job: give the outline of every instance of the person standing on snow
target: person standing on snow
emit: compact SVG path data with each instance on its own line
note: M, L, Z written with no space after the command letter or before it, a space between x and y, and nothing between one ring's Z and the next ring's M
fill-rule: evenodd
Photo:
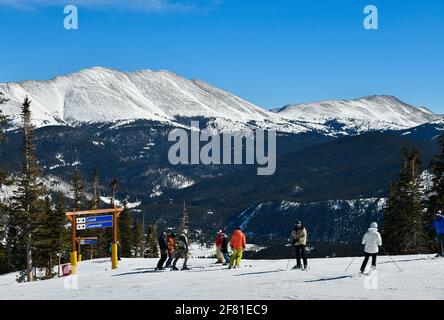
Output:
M168 248L168 259L166 263L165 268L169 268L173 265L172 264L174 257L174 238L177 236L174 232L169 235L167 240Z
M230 263L230 260L228 246L228 237L224 231L222 234L222 240L221 251L223 255L225 262L224 260L224 265L226 265Z
M438 253L435 257L444 257L444 218L442 212L443 211L438 211L436 215L436 217L432 224L432 229L435 229L438 247Z
M296 259L297 265L292 269L298 269L307 270L308 266L307 255L306 244L307 246L307 238L308 234L306 228L302 225L301 221L297 221L291 233L291 237L292 245L294 246L296 254ZM302 269L301 262L301 257L304 265Z
M158 241L161 257L159 261L155 270L164 270L164 264L167 259L168 255L168 247L167 236L165 232L162 232L159 236Z
M241 261L243 256L243 251L245 250L246 246L246 239L245 234L241 231L241 227L238 227L233 233L231 237L230 244L230 245L233 250L233 252L231 256L230 261L229 269L233 268L236 264L236 268L240 268Z
M365 245L364 251L365 253L365 258L361 267L361 275L365 272L366 267L370 257L372 257L372 270L376 269L377 256L379 252L379 246L382 246L382 238L378 230L378 225L376 222L372 222L368 230L363 237L362 244Z
M222 236L224 232L223 228L222 230L221 230L217 233L216 240L216 252L217 262L215 263L224 263L224 257L221 250L222 244Z
M176 271L180 270L176 266L179 259L183 257L184 261L183 266L181 270L190 270L187 265L189 249L188 244L188 239L186 235L186 231L184 231L184 232L176 237L175 237L174 241L175 247L175 261L174 259L172 270Z

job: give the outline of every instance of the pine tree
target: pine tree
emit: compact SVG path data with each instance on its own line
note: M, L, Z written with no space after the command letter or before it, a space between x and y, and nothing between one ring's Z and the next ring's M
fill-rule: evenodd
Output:
M100 209L100 181L99 174L97 169L95 169L93 174L92 181L93 195L91 201L91 209L96 210L96 209Z
M56 195L56 200L55 207L53 208L49 197L46 198L45 205L45 215L43 220L44 224L42 227L42 237L38 237L43 247L39 250L40 266L46 270L46 274L45 278L51 278L54 276L53 269L57 261L58 256L69 249L70 243L69 233L67 228L65 227L67 222L66 215L66 208L64 198L62 193L58 192Z
M436 251L435 231L430 228L433 221L435 217L435 213L439 210L444 211L444 135L441 135L438 140L438 142L440 149L440 153L433 159L432 164L434 178L433 179L433 184L429 194L429 197L425 204L426 210L424 217L424 228L426 232L427 238L427 246L429 250Z
M35 267L44 270L45 276L43 277L48 279L52 277L53 273L53 265L51 262L51 248L50 244L53 236L49 227L50 220L52 215L52 204L50 196L46 196L44 202L43 206L43 210L40 212L35 224L34 231L34 250L33 254L34 262Z
M135 257L144 257L144 254L146 246L146 237L143 225L140 223L136 223L134 227L133 236L134 236L133 241Z
M19 181L19 186L13 197L14 207L12 215L9 220L7 241L10 253L17 254L14 256L9 256L13 261L13 265L21 270L23 267L27 270L22 271L19 280L26 278L28 282L33 281L33 256L35 223L38 223L38 219L42 212L43 202L41 199L45 192L42 184L40 180L41 174L35 155L36 148L32 141L34 128L31 122L31 101L26 97L22 107L23 145L23 154L24 158L22 166L22 172Z
M88 209L86 204L85 187L81 171L77 168L76 169L74 173L72 181L73 185L73 192L74 200L73 198L74 206L75 210L79 211L83 210Z
M150 227L147 241L151 258L159 258L159 249L157 244L158 238L157 227L157 223L153 223Z
M383 235L385 246L390 253L395 254L411 254L422 253L426 250L425 237L423 223L420 187L420 166L419 153L416 149L410 153L405 147L402 152L403 158L403 164L401 168L399 181L392 184L389 197L384 210L384 226Z
M6 227L9 209L4 203L0 203L0 239L5 239L6 235ZM0 242L0 274L5 273L9 271L9 266L7 258L6 249L1 240ZM2 110L0 108L0 144L6 140L4 133L4 127L6 123L6 117L2 114ZM7 176L5 171L0 167L0 187L7 182L6 179ZM0 92L0 105L8 101L8 100L4 98L2 92Z
M132 231L132 224L131 213L127 206L127 202L125 199L124 204L124 209L119 219L119 230L121 249L121 256L127 258L132 258L132 242L133 238Z
M187 233L189 230L189 216L186 208L186 204L184 201L183 211L182 216L180 220L179 232L182 233Z
M111 202L111 206L114 207L116 203L115 202L118 189L119 185L118 180L115 178L113 178L110 183L111 190L112 194Z
M0 203L0 239L5 239L6 237L7 224L8 212L9 211L7 205ZM8 262L7 257L6 247L4 246L3 241L0 241L0 274L6 273L10 271Z
M3 114L1 108L0 110L0 143L1 143L5 142L6 138L4 133L6 122L6 118ZM0 168L0 186L6 182L6 172ZM1 91L0 93L0 106L9 100L3 97L3 93Z

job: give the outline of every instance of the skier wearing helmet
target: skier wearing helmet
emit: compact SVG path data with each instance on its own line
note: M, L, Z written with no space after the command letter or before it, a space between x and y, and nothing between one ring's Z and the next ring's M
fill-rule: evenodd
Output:
M183 266L181 270L190 270L187 265L188 260L189 256L189 248L188 243L187 232L185 229L182 234L178 235L174 238L175 254L175 258L173 262L172 270L174 271L178 271L179 270L176 265L179 259L182 258L184 259Z
M167 259L168 255L168 245L167 236L166 232L162 232L159 237L158 240L159 247L160 249L161 257L158 262L157 266L155 270L164 270L164 264Z
M361 274L364 274L366 267L370 257L372 257L372 270L376 270L377 255L379 252L379 246L382 246L382 238L378 230L378 225L376 222L372 222L368 230L363 237L362 244L365 245L364 251L365 253L365 258L361 267Z
M294 246L296 254L296 259L297 265L293 269L307 270L308 265L306 248L307 242L307 238L308 234L306 228L302 225L301 221L297 221L291 233L291 237L292 245ZM304 265L302 268L301 262L301 257Z

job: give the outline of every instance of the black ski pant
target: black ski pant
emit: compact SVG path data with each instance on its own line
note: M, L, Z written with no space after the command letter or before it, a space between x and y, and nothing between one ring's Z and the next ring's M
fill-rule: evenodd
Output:
M301 257L305 268L308 264L307 257L306 245L295 245L296 259L297 265L300 269L301 265Z
M170 251L168 253L168 259L166 263L165 268L168 268L172 266L172 264L174 257L174 252Z
M365 257L363 263L361 267L361 272L364 272L370 257L372 257L372 266L375 267L376 267L377 257L377 253L373 254L372 254L365 252Z
M439 234L437 235L438 249L438 255L439 253L442 257L444 254L444 234Z
M160 260L159 260L157 265L157 269L163 269L164 264L167 259L168 255L167 254L167 250L161 250L161 256Z
M187 268L188 256L188 250L186 249L177 249L176 252L176 256L173 263L173 268L177 268L177 266L176 266L179 259L182 258L184 259L183 268Z

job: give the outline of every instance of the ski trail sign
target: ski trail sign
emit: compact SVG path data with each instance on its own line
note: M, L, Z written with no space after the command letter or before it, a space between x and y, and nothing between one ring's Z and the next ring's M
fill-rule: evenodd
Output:
M113 223L112 221L108 221L108 222L95 223L91 223L77 224L77 230L82 230L99 229L108 228L113 227Z
M115 206L114 208L89 210L67 212L66 215L71 224L71 234L72 250L70 255L71 265L71 274L77 274L77 265L78 261L81 261L80 248L77 252L77 230L98 229L112 227L113 229L113 240L111 250L111 261L112 269L118 269L118 246L117 242L118 238L118 219L124 210ZM103 214L109 214L105 216L100 216Z
M106 216L99 216L87 217L77 218L76 221L77 230L81 230L100 229L113 227L113 217L112 215L108 215Z

